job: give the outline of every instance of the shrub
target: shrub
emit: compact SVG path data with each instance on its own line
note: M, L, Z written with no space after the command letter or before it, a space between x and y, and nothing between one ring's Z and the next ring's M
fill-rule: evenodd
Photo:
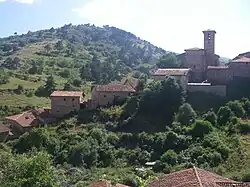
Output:
M209 133L213 130L212 125L209 121L197 120L193 125L191 129L191 133L193 137L205 137L203 136Z
M80 79L74 79L72 82L73 85L77 87L80 87L82 82L81 81Z
M20 94L24 92L24 88L23 85L18 85L17 89L14 91L18 94Z
M196 114L194 110L193 109L190 104L186 103L184 103L184 104L180 106L179 111L177 115L177 119L180 123L184 125L192 123L196 116Z
M222 106L224 107L220 107L220 109L219 109L217 114L218 118L218 121L219 125L224 125L228 122L230 121L233 116L233 112L231 110L228 106Z
M244 116L245 112L245 111L242 105L239 101L231 101L227 103L227 105L236 116L239 117L239 118Z
M177 162L177 156L178 156L174 150L170 150L166 151L161 157L160 160L163 162L167 163L171 165L175 165Z
M207 112L204 116L204 119L205 121L209 121L212 125L216 125L217 123L217 115L212 111Z

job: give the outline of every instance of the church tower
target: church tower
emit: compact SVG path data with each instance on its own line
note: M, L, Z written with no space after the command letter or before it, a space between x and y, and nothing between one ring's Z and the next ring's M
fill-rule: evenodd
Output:
M204 38L204 47L206 59L206 65L209 66L216 66L217 64L217 62L215 52L215 37L216 31L212 30L205 30L204 32L203 30Z

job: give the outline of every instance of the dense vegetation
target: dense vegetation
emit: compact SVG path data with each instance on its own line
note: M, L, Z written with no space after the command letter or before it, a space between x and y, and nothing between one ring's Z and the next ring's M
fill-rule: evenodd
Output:
M141 79L140 93L129 98L124 102L108 108L102 108L94 110L85 109L72 114L57 122L46 127L36 128L16 139L0 144L0 186L6 187L53 186L77 187L86 186L101 179L105 179L133 186L141 186L152 177L189 167L193 165L210 170L237 180L249 181L250 154L249 143L250 123L248 119L250 115L250 102L248 98L238 99L244 96L249 96L247 91L242 95L232 91L236 88L245 90L247 84L241 84L241 89L237 83L232 83L230 98L222 98L202 93L189 94L184 92L174 79L169 78L162 81L153 81L148 79L149 72L155 67L178 67L179 63L173 53L168 54L163 50L152 45L127 32L108 26L101 28L90 25L82 25L76 26L66 25L61 28L32 32L22 35L0 39L0 118L34 107L49 105L48 95L55 89L74 90L83 90L88 96L91 83L105 83L113 81L119 81L128 75ZM152 169L147 168L143 171L137 169L144 167L147 161L156 161Z

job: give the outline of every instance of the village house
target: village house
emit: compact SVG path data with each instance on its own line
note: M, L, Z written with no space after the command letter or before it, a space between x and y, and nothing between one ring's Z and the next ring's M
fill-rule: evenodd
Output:
M111 84L101 85L97 85L93 86L91 90L92 94L92 100L95 104L94 103L95 107L102 106L106 106L114 104L115 101L118 101L126 99L127 97L136 92L136 90L129 85L120 84L116 84L110 83Z
M52 116L59 117L61 117L68 114L73 111L77 111L81 109L86 107L86 101L84 101L84 93L80 91L55 91L50 95L51 103L51 112Z
M168 68L164 69L157 69L153 74L153 78L156 80L163 80L167 77L172 77L176 80L177 84L178 82L185 90L187 86L188 81L189 83L191 73L191 69L187 68L186 69L178 68Z
M194 167L192 168L183 170L168 174L154 180L146 187L172 187L176 186L181 187L237 187L245 187L250 186L250 183L237 182L227 178L223 177L211 172L209 172L205 170Z
M132 77L128 77L124 79L120 82L124 85L127 85L132 87L134 90L138 91L139 81L139 79Z
M12 133L10 128L7 126L3 124L0 124L0 142L4 142L8 139L13 136L13 133Z
M22 134L26 132L29 132L32 128L42 126L48 123L54 122L56 118L52 118L50 115L50 111L49 109L45 109L39 108L41 109L34 109L27 111L23 112L23 113L11 116L6 117L6 121L7 125L9 125L13 134L17 136Z

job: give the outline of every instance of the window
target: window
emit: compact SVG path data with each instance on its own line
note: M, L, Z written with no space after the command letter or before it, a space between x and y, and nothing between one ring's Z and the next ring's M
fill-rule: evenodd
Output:
M72 102L73 101L76 99L72 98Z
M75 107L75 105L72 106Z
M64 101L66 101L66 98L64 98Z
M104 98L106 98L106 95L104 95Z
M211 40L211 36L212 35L208 34L208 40Z

